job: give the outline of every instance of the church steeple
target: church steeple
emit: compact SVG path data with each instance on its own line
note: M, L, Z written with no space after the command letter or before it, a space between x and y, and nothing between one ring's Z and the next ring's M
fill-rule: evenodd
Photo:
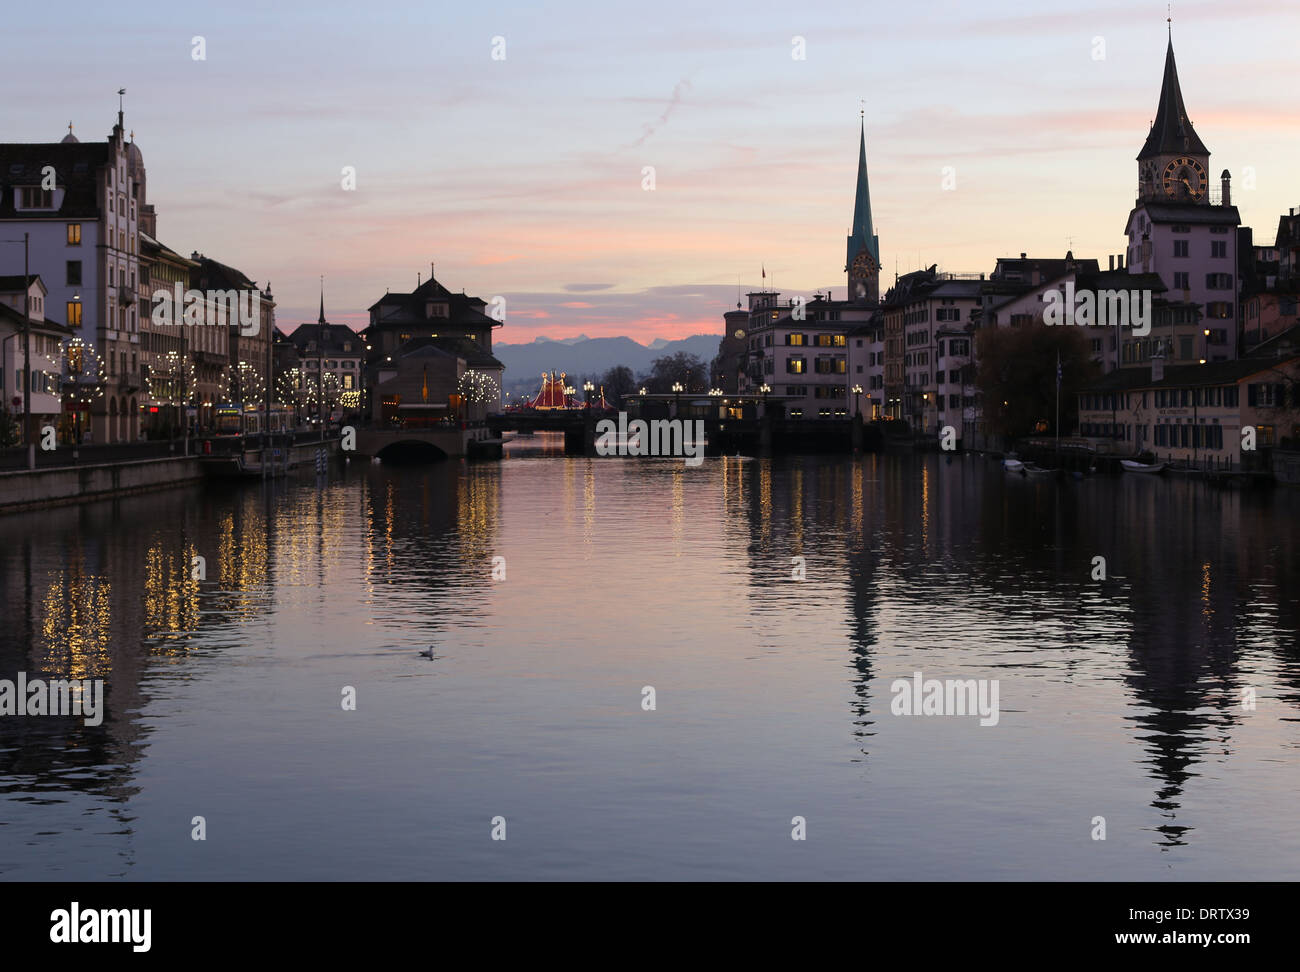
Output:
M1141 161L1163 155L1179 154L1208 156L1209 152L1194 130L1187 116L1178 78L1171 34L1167 48L1162 86L1157 112L1147 139L1137 159Z
M860 145L853 220L846 248L846 271L849 276L849 299L866 299L873 302L878 301L879 291L878 285L880 264L878 237L874 233L871 208L865 149L865 121L863 116L860 129Z

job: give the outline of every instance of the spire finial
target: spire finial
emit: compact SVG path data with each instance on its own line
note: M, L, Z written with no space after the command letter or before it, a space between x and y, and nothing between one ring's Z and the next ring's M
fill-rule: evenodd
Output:
M324 314L323 299L323 273L320 278L321 283L320 286L321 290L320 303L320 313L319 315L318 324L322 325L326 323Z
M1171 2L1167 4L1167 27L1170 43L1172 38L1172 4Z
M70 120L68 124L68 130L69 134L72 134L73 130L73 124L71 120Z

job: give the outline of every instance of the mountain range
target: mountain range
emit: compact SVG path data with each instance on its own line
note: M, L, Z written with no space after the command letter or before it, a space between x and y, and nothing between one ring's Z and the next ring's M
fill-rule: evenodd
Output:
M562 371L572 375L599 375L616 365L626 365L637 375L648 373L655 358L684 351L697 357L707 366L717 353L721 334L701 334L678 340L655 339L648 347L628 337L590 338L584 336L559 340L541 337L524 344L493 343L493 354L506 366L505 381L508 387L520 381L536 382L543 372Z

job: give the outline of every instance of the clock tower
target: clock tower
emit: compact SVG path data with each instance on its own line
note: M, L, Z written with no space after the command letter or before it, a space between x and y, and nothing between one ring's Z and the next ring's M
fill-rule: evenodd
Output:
M879 302L879 285L880 261L878 239L873 230L865 152L865 124L863 119L860 135L860 148L853 219L851 232L847 239L847 253L845 270L848 275L848 300L875 304Z
M1235 359L1239 343L1238 272L1237 260L1239 212L1230 202L1229 173L1224 169L1216 193L1209 184L1209 152L1188 119L1181 92L1170 35L1157 114L1138 157L1139 195L1125 225L1127 268L1130 274L1158 275L1163 286L1164 321L1158 312L1154 330L1148 337L1118 332L1103 338L1103 361L1107 368L1127 366L1145 367L1156 354L1175 366Z
M1187 115L1180 88L1170 34L1166 55L1162 86L1156 115L1147 138L1137 158L1139 173L1139 197L1146 201L1208 204L1209 176L1209 151L1196 133Z

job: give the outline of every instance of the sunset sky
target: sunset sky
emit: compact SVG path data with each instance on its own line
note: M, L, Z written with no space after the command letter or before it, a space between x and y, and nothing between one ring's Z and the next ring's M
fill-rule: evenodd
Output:
M126 87L126 121L143 153L162 242L183 253L196 249L273 285L282 329L315 318L321 273L329 318L358 326L385 289L410 290L434 261L440 282L482 297L506 296L508 317L498 341L625 334L641 341L722 332L720 314L766 273L784 293L845 292L844 245L852 209L861 98L865 100L868 165L885 278L932 263L959 273L989 271L1000 254L1076 255L1100 258L1119 252L1137 181L1135 158L1156 108L1166 41L1166 3L1128 0L1031 15L1022 0L979 3L547 3L226 3L70 4L58 11L27 3L7 12L5 141L55 141L72 121L81 140L105 138L115 121L118 87ZM1272 242L1279 214L1300 203L1300 80L1296 75L1300 6L1286 0L1175 2L1173 38L1190 118L1211 152L1211 173L1232 170L1234 199L1259 242ZM356 166L357 191L340 188L342 167ZM956 190L940 189L944 166L956 168ZM190 58L194 35L205 38L206 61ZM806 39L806 61L791 58L795 36ZM655 166L655 190L642 189L644 166ZM505 60L492 60L493 37L505 38Z

